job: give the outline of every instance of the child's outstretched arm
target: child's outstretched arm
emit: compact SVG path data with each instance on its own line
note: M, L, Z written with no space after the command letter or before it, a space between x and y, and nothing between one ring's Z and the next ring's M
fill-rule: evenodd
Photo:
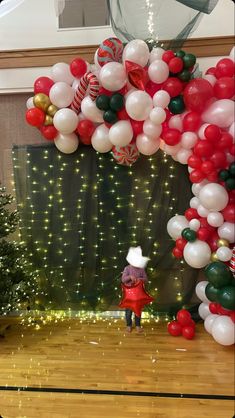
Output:
M130 276L129 271L129 266L126 266L122 274L122 278L121 279L122 283L126 284L131 282L132 280L132 276Z

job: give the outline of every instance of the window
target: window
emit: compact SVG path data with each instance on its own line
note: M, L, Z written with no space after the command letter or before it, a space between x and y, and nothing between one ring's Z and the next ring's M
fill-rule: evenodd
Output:
M59 29L72 29L92 27L97 27L108 26L110 25L108 9L106 0L58 0L59 18Z

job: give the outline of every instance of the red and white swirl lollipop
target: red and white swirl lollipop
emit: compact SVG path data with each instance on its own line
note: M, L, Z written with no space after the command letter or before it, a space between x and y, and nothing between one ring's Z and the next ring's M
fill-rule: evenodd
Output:
M106 63L111 62L120 62L122 57L123 47L122 41L115 37L111 37L103 41L100 45L97 51L97 61L98 63L101 67L105 65Z
M134 144L128 144L127 146L123 147L119 147L117 146L112 148L112 154L117 163L121 165L131 166L133 164L138 160L139 156L139 152L136 146L136 144L132 143Z
M71 104L71 109L77 113L77 115L80 111L81 107L81 103L84 98L86 94L89 87L89 95L93 102L94 101L98 95L99 91L99 82L97 78L94 73L88 72L81 78L80 83L76 90L73 101Z

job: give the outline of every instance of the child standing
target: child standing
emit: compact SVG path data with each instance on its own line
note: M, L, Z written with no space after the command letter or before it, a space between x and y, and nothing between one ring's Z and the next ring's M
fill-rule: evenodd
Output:
M145 271L145 268L150 258L142 256L142 250L140 246L136 247L131 247L128 252L126 259L128 261L129 265L126 266L122 274L122 283L129 287L130 287L137 283L138 280L142 280L145 284L147 281L147 275ZM133 313L131 309L125 309L125 313L127 329L128 333L132 331L132 315ZM135 315L135 324L137 332L140 333L144 330L141 327L141 316Z

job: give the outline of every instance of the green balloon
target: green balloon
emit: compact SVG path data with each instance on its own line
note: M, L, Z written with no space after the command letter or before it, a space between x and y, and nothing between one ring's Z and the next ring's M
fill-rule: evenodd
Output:
M180 50L176 52L175 55L180 58L183 58L185 56L185 52L182 50Z
M185 232L184 236L186 240L190 242L194 242L196 240L197 236L196 232L193 230L189 229L189 230Z
M225 185L228 190L232 190L235 189L235 178L229 177L231 178L229 178L225 181Z
M184 101L182 96L177 96L173 98L172 98L169 103L168 108L169 109L171 113L176 114L184 113L182 112L185 110L185 106Z
M186 228L184 228L181 233L181 236L186 239L185 235L189 230L190 232L190 228L188 227Z
M232 176L235 176L235 163L231 163L229 167L229 171Z
M228 179L229 177L229 171L225 169L224 170L220 170L219 175L219 179L222 181L224 181Z
M114 93L116 94L113 94L110 100L110 108L115 111L118 111L122 109L124 105L124 99L123 95L119 93Z
M110 97L103 94L99 95L96 99L96 106L101 110L108 110L110 105Z
M109 123L112 124L116 123L118 120L117 113L110 109L106 111L105 111L103 115L103 117L104 121Z
M204 270L205 275L210 283L211 284L215 287L217 288L221 288L222 287L230 284L232 279L232 274L228 266L222 262L218 261L208 264Z
M191 74L189 70L185 69L183 71L177 74L178 78L184 82L188 82L191 78Z
M218 300L222 307L226 309L233 310L235 310L235 287L233 286L226 286L221 289L220 290L218 296Z
M188 69L189 68L190 68L195 65L196 61L196 56L190 53L186 53L183 58L184 66L184 68Z
M208 283L205 289L205 293L208 299L213 302L218 302L218 299L219 289L214 287L212 284Z

